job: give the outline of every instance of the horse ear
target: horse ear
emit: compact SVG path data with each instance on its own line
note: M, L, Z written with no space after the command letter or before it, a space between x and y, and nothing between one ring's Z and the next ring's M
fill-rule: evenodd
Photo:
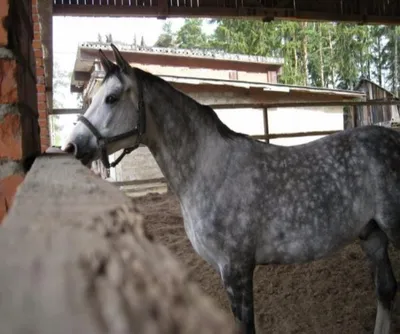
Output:
M116 66L116 65L109 60L105 55L103 51L100 48L99 52L100 56L100 60L103 67L106 72L110 72L112 69L112 68Z
M122 56L119 51L113 43L111 43L111 47L112 47L117 65L121 68L123 72L126 72L131 68L129 64Z

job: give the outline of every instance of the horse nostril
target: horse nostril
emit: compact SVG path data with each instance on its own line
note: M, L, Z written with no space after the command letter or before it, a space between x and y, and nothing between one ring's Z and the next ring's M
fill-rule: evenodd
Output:
M67 144L63 149L65 152L74 154L74 156L77 156L78 151L77 149L77 145L71 142Z

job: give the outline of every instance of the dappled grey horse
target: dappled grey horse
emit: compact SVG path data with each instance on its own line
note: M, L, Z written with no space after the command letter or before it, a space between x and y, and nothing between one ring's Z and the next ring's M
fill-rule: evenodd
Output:
M86 165L98 158L109 168L108 154L124 149L122 157L142 143L148 147L180 202L186 232L195 251L219 272L229 298L233 314L245 333L255 333L253 306L253 272L256 265L302 263L322 258L358 238L373 270L378 301L374 334L390 333L390 318L397 287L387 250L389 240L398 248L400 243L400 134L389 128L370 126L343 131L303 145L286 147L264 143L233 131L223 124L211 108L198 103L160 78L129 65L112 44L117 65L107 59L100 49L100 58L106 73L104 80L88 109L73 130L63 150L73 153Z

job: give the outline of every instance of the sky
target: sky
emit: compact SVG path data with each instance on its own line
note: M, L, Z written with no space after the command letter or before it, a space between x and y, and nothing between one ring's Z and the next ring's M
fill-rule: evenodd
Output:
M123 42L132 43L134 38L135 33L138 42L143 35L146 45L150 46L154 44L162 31L162 26L167 21L154 18L103 18L81 17L69 17L55 16L53 19L53 52L54 62L58 63L62 69L69 72L73 69L79 44L83 42L97 41L98 34L104 35L111 33L115 40ZM61 100L63 108L76 108L76 94L71 94L68 87L62 93L63 97ZM76 115L64 115L59 118L63 126L62 137L65 138L67 134L71 129L76 118ZM173 30L176 31L183 25L185 19L179 18L169 19L172 23ZM214 27L210 25L205 25L204 29L206 33L211 33ZM53 92L60 96L59 92Z

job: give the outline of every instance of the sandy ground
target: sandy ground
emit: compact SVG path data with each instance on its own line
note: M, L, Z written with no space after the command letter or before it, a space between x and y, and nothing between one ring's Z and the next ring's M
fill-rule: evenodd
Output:
M375 319L376 303L372 279L365 261L365 257L360 249L358 241L330 257L330 258L303 265L280 265L260 266L256 269L254 289L255 299L256 321L258 333L306 333L341 334L372 333ZM149 232L160 242L167 246L186 267L189 271L191 279L197 282L206 294L212 297L219 306L230 313L230 308L218 274L203 260L195 253L185 233L179 206L175 197L170 194L150 194L133 200L145 216ZM390 249L390 254L396 277L400 282L400 251ZM394 312L393 333L400 333L400 303L398 300Z

